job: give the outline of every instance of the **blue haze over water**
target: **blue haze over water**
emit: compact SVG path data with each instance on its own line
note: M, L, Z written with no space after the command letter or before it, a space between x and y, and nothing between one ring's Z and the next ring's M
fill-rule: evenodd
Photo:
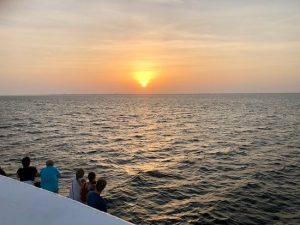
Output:
M33 167L42 168L46 159L52 158L62 173L60 184L60 194L67 195L71 179L76 168L84 168L86 172L95 171L97 176L107 179L108 185L102 195L109 201L109 213L138 224L281 224L300 224L300 94L227 94L222 95L79 95L10 97L6 96L0 97L0 166L14 178L22 157L28 154L31 158Z

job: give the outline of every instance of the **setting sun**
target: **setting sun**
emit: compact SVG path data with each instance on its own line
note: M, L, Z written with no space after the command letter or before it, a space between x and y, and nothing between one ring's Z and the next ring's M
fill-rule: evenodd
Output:
M133 66L132 71L133 69L133 76L136 81L142 86L140 87L146 88L149 84L157 75L157 66L155 63L147 61L136 61Z
M146 88L149 83L154 77L154 72L152 71L137 71L135 75L135 78L143 88Z

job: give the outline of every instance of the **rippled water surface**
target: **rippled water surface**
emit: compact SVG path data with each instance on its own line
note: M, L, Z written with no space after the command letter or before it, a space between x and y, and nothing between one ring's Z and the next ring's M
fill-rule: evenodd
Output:
M109 202L109 213L138 224L296 224L300 224L300 94L263 94L233 95L151 95L145 96L123 95L52 96L30 97L0 97L0 165L14 178L23 156L28 155L32 158L32 165L42 168L46 159L54 159L63 176L60 182L60 194L66 195L75 169L81 167L87 172L95 171L99 177L107 178L108 185L103 194Z

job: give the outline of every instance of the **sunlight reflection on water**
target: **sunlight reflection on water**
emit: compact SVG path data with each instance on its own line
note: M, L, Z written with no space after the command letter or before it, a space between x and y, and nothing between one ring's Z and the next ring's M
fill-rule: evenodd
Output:
M258 95L157 95L151 96L111 95L19 97L0 97L1 114L0 129L1 165L13 178L20 164L20 159L25 155L30 155L33 165L42 168L46 159L52 158L62 173L60 194L67 195L71 178L76 168L83 167L87 172L95 171L99 177L105 177L109 183L103 195L108 199L110 213L138 224L253 224L280 223L299 224L300 201L299 180L300 150L300 94Z

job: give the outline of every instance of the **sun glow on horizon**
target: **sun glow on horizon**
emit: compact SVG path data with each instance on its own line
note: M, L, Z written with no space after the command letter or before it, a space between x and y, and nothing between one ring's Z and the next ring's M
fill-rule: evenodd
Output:
M152 80L156 77L158 72L157 71L155 63L147 61L136 61L133 67L133 75L135 80L140 84L142 88L146 88Z
M137 71L135 74L135 78L143 88L146 88L151 80L154 78L154 72L152 71Z

